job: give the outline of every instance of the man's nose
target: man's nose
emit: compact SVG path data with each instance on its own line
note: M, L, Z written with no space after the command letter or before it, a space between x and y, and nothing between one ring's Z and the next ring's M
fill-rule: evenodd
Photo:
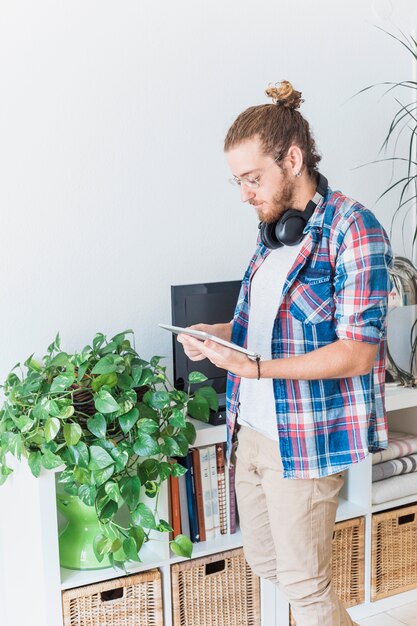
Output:
M251 189L245 185L246 184L242 182L240 186L240 188L241 198L242 202L246 202L251 199L255 197L255 193L253 189Z

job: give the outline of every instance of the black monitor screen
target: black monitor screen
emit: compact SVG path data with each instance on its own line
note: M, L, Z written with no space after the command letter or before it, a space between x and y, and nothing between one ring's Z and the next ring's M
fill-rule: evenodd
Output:
M211 324L230 321L233 317L240 289L241 281L229 281L225 282L171 286L172 320L173 325L184 327L199 323ZM196 370L202 372L209 379L206 384L211 384L219 394L224 394L226 386L226 371L216 367L206 359L202 361L194 362L187 358L180 343L176 339L173 335L173 356L175 384L177 388L182 389L189 373Z

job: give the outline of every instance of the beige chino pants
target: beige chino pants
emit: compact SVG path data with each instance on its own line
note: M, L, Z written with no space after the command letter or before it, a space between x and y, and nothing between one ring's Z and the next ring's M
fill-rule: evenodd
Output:
M257 575L278 585L290 603L293 616L298 626L353 626L353 622L331 586L331 559L332 539L339 493L344 481L343 474L338 474L316 479L284 479L278 443L247 427L241 427L238 434L238 443L236 452L235 485L240 523L246 560Z

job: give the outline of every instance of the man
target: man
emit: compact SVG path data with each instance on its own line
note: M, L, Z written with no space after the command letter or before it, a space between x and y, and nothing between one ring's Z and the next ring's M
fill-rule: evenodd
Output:
M297 626L344 626L354 624L331 587L331 545L339 493L343 483L345 469L388 444L384 400L387 299L390 287L388 268L393 260L387 235L373 214L362 205L331 189L316 169L320 159L308 124L298 110L302 96L286 81L267 91L274 103L251 107L236 118L225 139L225 153L236 184L240 187L242 200L253 205L261 221L257 248L243 280L233 322L195 326L263 355L260 361L210 341L202 342L183 333L179 337L190 360L208 359L229 372L227 389L228 459L236 447L236 494L246 559L257 574L278 584L290 602Z

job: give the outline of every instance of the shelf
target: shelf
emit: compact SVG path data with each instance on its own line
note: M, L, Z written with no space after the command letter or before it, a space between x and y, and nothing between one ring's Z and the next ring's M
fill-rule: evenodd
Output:
M339 522L354 518L356 517L365 516L368 512L366 508L355 503L353 503L343 498L339 498L339 502L337 511L336 516L336 522Z
M212 445L226 440L226 424L216 426L190 418L189 417L189 421L194 425L197 434L195 443L192 445L195 447L199 447L203 446Z
M387 383L385 387L385 403L387 412L406 408L417 407L417 388L401 387L394 383Z
M93 570L72 570L61 568L61 589L64 590L90 584L121 577L125 575L124 569L116 569L112 568ZM192 559L201 557L232 549L238 548L242 546L242 536L239 529L233 535L222 535L212 541L193 544L193 548ZM169 566L174 563L187 560L186 558L173 555L170 559L162 558L160 554L148 546L143 551L141 555L143 563L130 563L126 565L127 573L130 575L153 568L159 568Z
M241 532L238 528L235 533L231 535L228 534L222 535L211 541L207 542L202 542L193 544L193 549L192 558L198 558L224 551L242 547L242 536ZM170 564L186 560L184 557L178 557L173 555L169 562Z
M405 497L387 501L387 502L372 505L372 513L378 512L391 509L409 504L417 503L417 494L412 494L412 495Z

